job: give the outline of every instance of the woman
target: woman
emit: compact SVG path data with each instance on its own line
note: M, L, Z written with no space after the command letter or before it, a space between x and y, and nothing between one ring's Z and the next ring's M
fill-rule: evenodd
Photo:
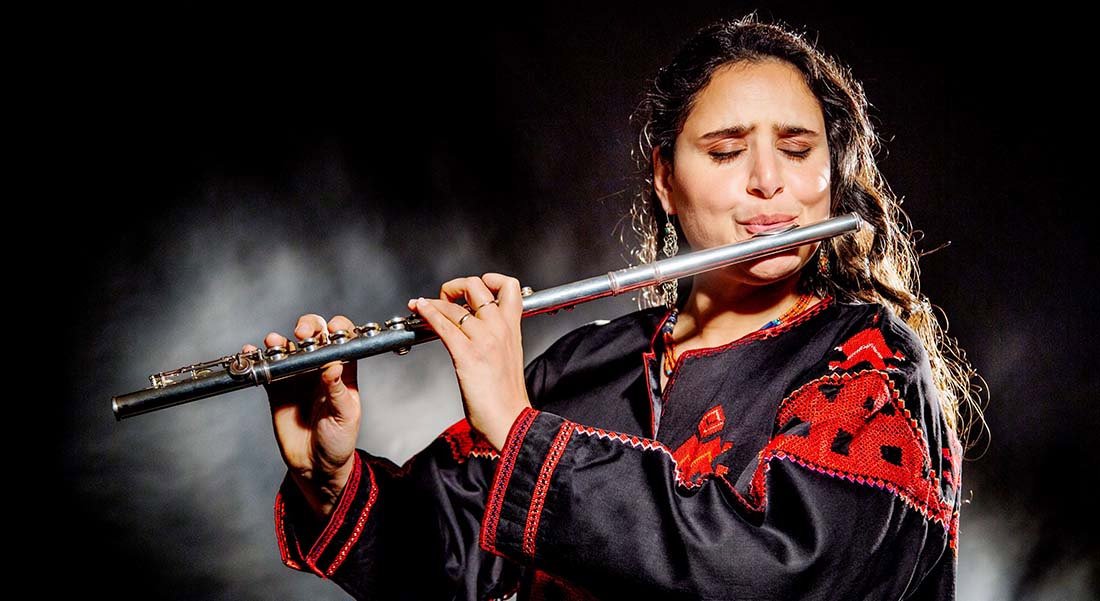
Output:
M566 334L524 368L519 281L496 273L445 282L438 299L411 299L408 307L428 320L452 355L467 416L401 467L354 447L361 419L355 369L330 364L320 375L268 387L276 436L289 471L276 498L276 529L284 563L332 580L357 598L473 599L526 598L843 599L952 599L955 587L962 447L956 434L959 403L969 397L969 368L939 330L929 303L918 294L915 253L899 226L902 215L873 162L874 137L859 84L795 33L750 17L703 28L659 74L637 113L644 183L632 213L643 242L636 255L643 262L655 261L658 236L670 256L681 241L699 249L744 240L762 231L858 211L872 230L695 276L684 296L674 286L646 291L642 309L607 323L591 323ZM302 338L354 327L348 318L305 315L293 333ZM283 345L287 339L272 332L264 344Z

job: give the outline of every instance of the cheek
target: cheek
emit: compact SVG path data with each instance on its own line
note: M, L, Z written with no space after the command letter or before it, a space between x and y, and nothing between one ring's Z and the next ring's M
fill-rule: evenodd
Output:
M797 192L797 196L809 213L823 217L828 215L830 207L830 172L827 164L815 172L809 174L804 178L800 180L800 188Z

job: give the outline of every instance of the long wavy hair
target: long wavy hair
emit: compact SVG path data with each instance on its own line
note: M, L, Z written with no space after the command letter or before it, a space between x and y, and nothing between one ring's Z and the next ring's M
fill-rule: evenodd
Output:
M918 257L910 222L876 165L874 154L881 145L869 119L866 99L861 84L836 60L823 54L785 25L760 22L754 12L739 19L719 21L701 29L683 45L670 64L660 69L631 117L638 143L632 150L637 167L637 190L630 212L632 228L638 242L629 254L641 264L657 261L661 227L668 218L654 190L652 157L654 147L667 164L674 165L673 148L697 97L720 67L740 62L755 63L779 59L796 67L818 100L823 113L831 157L832 215L856 212L874 228L821 242L818 253L827 253L830 267L825 275L818 268L818 254L801 270L799 290L823 296L829 294L845 302L877 302L889 307L917 333L927 351L947 422L966 444L971 424L961 425L961 408L968 403L973 416L981 417L979 377L954 339L948 338L927 297L920 292ZM640 309L676 302L676 289L645 288L638 297ZM675 214L671 218L682 246L686 240Z

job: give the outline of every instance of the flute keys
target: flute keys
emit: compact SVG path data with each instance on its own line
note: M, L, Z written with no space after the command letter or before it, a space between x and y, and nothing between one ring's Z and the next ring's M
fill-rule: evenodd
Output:
M250 374L253 363L248 357L243 354L239 354L228 364L228 373L234 377L239 378Z
M521 288L521 296L526 297L532 295L534 292L532 288L528 286L525 286Z
M408 318L401 316L394 316L385 322L385 326L390 329L397 330L401 330L406 329L405 324Z
M304 339L299 343L299 348L304 351L309 352L317 349L319 345L318 339L313 337L308 338Z
M334 331L330 336L330 342L336 344L342 344L346 342L349 338L349 333L345 330L341 330Z
M380 324L373 322L369 322L361 326L356 326L356 331L358 334L365 335L369 337L377 335L381 330Z
M268 348L265 354L267 360L279 360L285 358L287 354L287 347L279 345Z

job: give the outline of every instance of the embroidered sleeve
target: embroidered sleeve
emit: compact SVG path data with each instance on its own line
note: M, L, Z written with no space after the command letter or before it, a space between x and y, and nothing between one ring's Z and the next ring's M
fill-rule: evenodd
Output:
M478 535L485 502L500 453L464 419L454 424L402 467L357 448L354 470L334 510L325 523L317 523L296 484L287 473L276 495L274 521L280 556L285 566L334 581L355 598L386 599L485 599L506 597L518 588L522 567L479 548ZM542 375L541 361L537 358L525 369L532 395L537 394Z
M830 371L799 387L782 402L772 438L744 474L716 472L699 479L688 479L671 450L654 440L593 428L545 411L528 409L514 422L496 469L482 524L482 548L557 576L599 598L624 598L853 599L953 599L957 524L958 448L953 442L940 452L940 429L926 423L938 416L926 358L909 349L880 366L868 360L865 340L852 340Z
M479 594L501 597L518 586L520 566L479 549L476 535L498 453L463 420L448 429L402 467L357 448L353 473L327 523L316 523L296 483L286 474L275 499L275 530L281 558L285 566L331 580L357 599L464 598Z

